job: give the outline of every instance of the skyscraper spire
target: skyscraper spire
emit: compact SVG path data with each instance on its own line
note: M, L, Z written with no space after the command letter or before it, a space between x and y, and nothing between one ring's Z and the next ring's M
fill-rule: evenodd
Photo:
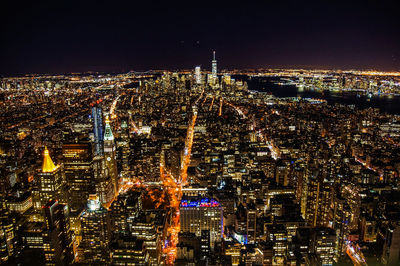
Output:
M57 169L57 167L53 162L49 154L47 147L45 147L44 153L44 157L42 167L42 172L52 172Z
M114 197L118 196L119 187L118 186L119 180L116 161L115 147L114 142L114 137L111 129L109 117L107 115L106 120L105 128L104 141L104 155L105 163L112 181L113 185L113 191Z
M216 81L217 77L217 61L215 57L215 51L213 51L212 69L212 78L214 79L214 83Z
M112 140L110 141L114 140L114 137L111 129L109 117L107 116L105 123L106 123L105 126L105 131L104 138L105 142L107 140Z

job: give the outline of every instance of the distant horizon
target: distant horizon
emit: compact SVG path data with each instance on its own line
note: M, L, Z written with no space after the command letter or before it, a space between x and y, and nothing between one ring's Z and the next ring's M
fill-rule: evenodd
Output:
M263 67L254 67L232 68L218 68L218 73L236 71L240 71L271 70L295 70L318 71L335 71L350 72L354 71L369 72L392 73L400 73L400 69L396 70L387 70L376 68L337 68L305 66L267 66ZM68 75L91 74L120 74L133 72L144 73L149 72L166 71L171 72L190 71L194 71L195 66L192 68L178 68L174 69L170 68L155 68L144 70L137 70L133 69L127 70L94 70L81 71L61 72L48 72L26 73L4 74L0 74L0 78L7 78L27 76L32 76L39 75L37 76L54 75ZM211 68L204 68L200 65L197 65L201 67L201 71L207 72L211 72Z

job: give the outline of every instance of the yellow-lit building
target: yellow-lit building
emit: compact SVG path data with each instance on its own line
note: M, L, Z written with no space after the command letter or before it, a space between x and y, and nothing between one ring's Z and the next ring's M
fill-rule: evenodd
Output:
M65 203L64 195L63 191L64 181L62 167L59 165L55 165L50 157L49 150L45 147L42 167L40 171L39 171L37 175L39 196L40 196L40 202L41 206L45 206L50 200L57 200L61 203Z

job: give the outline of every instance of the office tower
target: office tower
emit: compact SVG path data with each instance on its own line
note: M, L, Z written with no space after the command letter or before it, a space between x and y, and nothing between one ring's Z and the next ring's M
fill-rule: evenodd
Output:
M186 199L182 199L179 210L180 214L181 232L189 232L194 233L198 236L202 236L202 231L209 231L210 239L210 245L213 250L216 242L220 242L222 237L223 229L223 211L222 207L219 202L213 199L207 198L188 198Z
M143 246L146 251L147 257L151 265L159 265L161 260L163 246L164 232L166 220L166 214L165 210L146 210L137 217L134 216L127 219L129 231L131 235L135 237L139 240L144 240Z
M109 213L101 204L97 195L90 195L87 206L81 217L82 239L80 247L80 256L83 261L90 264L99 263L106 264L109 260L110 227Z
M132 220L137 218L141 214L142 208L142 201L140 192L132 191L128 191L128 192L118 196L118 198L114 201L110 207L110 217L112 226L112 230L114 234L126 234L129 232L128 219Z
M288 186L289 184L290 168L290 164L288 161L278 160L276 164L275 177L275 179L277 183L283 186Z
M256 226L257 212L254 204L248 204L247 209L247 231L248 243L250 244L254 244L256 240L256 231L257 233Z
M116 158L116 150L114 141L114 137L112 132L109 120L107 116L106 120L104 138L104 156L106 164L106 167L111 178L114 188L114 195L116 196L118 193L119 188L118 187L118 181L119 181L117 169Z
M332 200L332 186L328 183L323 180L322 177L317 174L308 177L307 188L307 200L306 207L305 219L308 224L313 227L319 227L317 226L327 227L332 224L331 216L333 216L331 206Z
M71 211L74 212L84 207L89 195L94 193L93 164L92 150L89 143L75 143L73 144L64 144L62 147L64 170L67 183L69 187L68 200Z
M165 228L165 210L159 210L141 211L139 193L131 193L129 197L119 196L119 200L113 202L110 213L112 221L112 232L113 240L111 246L111 252L114 265L124 262L127 263L121 265L130 265L134 264L141 265L146 261L148 265L160 265L162 253L163 242L163 231ZM123 202L126 198L127 202Z
M43 245L45 257L46 265L71 265L74 261L73 245L72 236L70 228L70 223L68 205L58 204L57 200L51 200L44 206L45 220L45 229L43 232Z
M17 242L18 238L16 230L16 221L14 217L9 215L4 199L0 198L0 263L8 260L11 256L15 255L17 246Z
M217 78L217 61L215 57L215 51L213 51L212 69L212 78L214 79L214 83L216 82Z
M49 150L45 147L42 167L41 171L39 171L37 175L38 177L40 201L41 206L45 206L49 200L57 200L60 202L65 202L64 196L64 179L61 165L55 165L50 157Z
M94 146L95 155L102 155L103 153L103 125L102 110L99 106L97 106L92 107L92 108L93 130L94 128L94 142L95 148Z
M351 221L351 209L346 199L343 198L339 195L335 195L335 199L333 203L334 205L334 218L333 223L334 221L333 228L335 229L337 238L335 251L336 253L336 257L340 257L343 252L343 248L345 244L345 241L348 237L350 230L349 226Z
M104 156L95 156L93 160L93 172L94 176L95 188L96 193L99 197L100 202L103 204L109 204L114 198L115 194L114 185L108 170L106 166L106 161L104 160Z
M130 170L129 163L130 146L129 133L129 129L128 124L126 120L123 120L121 123L121 134L120 136L121 140L119 144L119 146L122 146L122 169L125 173L129 171Z
M195 69L195 80L196 84L201 84L201 70L200 66L196 66Z

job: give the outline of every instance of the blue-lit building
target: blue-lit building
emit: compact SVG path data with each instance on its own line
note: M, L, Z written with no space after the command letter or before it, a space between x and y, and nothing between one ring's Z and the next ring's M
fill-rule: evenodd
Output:
M223 230L223 209L221 204L217 201L213 199L209 198L184 198L181 202L179 210L180 212L180 218L181 232L188 232L193 233L200 237L204 236L204 231L209 231L209 241L211 249L213 249L216 242L220 242L222 238Z
M96 156L103 155L103 127L102 110L100 107L96 106L95 105L92 109L93 126L94 130L94 142L95 146L94 147L94 151Z

